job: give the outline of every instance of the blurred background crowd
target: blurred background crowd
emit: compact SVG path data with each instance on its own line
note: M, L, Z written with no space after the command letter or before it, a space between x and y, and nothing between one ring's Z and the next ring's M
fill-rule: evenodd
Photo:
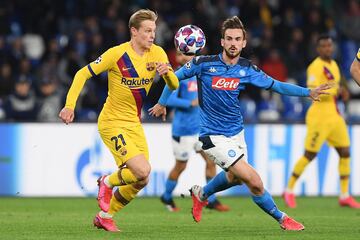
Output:
M156 43L165 49L174 68L178 66L175 60L173 37L178 28L187 24L195 24L203 29L207 37L207 45L202 54L216 54L220 52L220 27L223 20L231 15L239 15L247 30L248 44L242 55L248 58L271 76L281 81L294 83L305 86L306 82L306 67L316 56L315 43L319 33L329 33L336 42L335 58L340 65L344 80L347 84L350 94L350 100L339 98L339 108L350 122L360 122L360 88L353 83L349 71L349 67L359 46L360 38L360 5L358 0L179 0L173 1L149 0L64 0L60 1L46 0L1 0L0 5L0 121L39 121L50 122L59 121L57 115L64 103L66 93L77 70L94 60L110 47L129 40L128 21L130 15L139 8L148 8L158 12ZM250 87L240 96L246 122L302 122L310 101L301 98L280 96L267 91ZM96 121L107 95L107 77L105 73L87 81L78 101L76 111L77 121ZM150 118L145 111L156 103L164 85L163 81L156 81L144 105L143 121L158 121Z

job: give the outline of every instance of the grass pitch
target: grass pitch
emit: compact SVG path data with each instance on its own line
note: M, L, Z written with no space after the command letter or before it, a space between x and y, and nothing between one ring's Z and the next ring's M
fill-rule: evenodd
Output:
M74 240L107 239L206 239L290 239L340 239L344 240L355 239L360 239L360 210L355 210L339 207L336 198L298 198L298 209L286 209L280 197L275 199L280 209L285 210L288 214L304 224L306 229L301 232L284 232L275 221L264 213L252 202L250 197L224 197L220 200L231 207L231 212L221 213L205 209L201 223L195 223L190 215L191 199L189 198L175 200L181 209L180 213L169 213L160 202L158 198L138 198L131 203L114 218L121 229L122 233L111 233L92 227L92 220L98 210L97 203L94 198L0 198L0 240L32 239L36 240L43 239L70 239Z

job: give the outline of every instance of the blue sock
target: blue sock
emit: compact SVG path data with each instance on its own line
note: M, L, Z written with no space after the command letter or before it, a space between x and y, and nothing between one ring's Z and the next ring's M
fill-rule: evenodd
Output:
M163 198L168 201L172 199L172 193L175 188L177 184L177 181L173 180L172 180L168 178L165 184L165 191L163 195Z
M217 199L215 194L211 194L213 195L210 195L207 199L210 204L215 202ZM208 183L210 182L212 178L207 177L206 180L207 184Z
M256 196L252 195L252 198L255 203L268 214L272 216L275 219L280 222L284 214L284 213L279 210L276 205L271 195L265 190L264 194L260 196Z
M227 179L226 174L224 171L222 171L209 181L203 188L203 197L201 198L205 199L215 193L229 188L237 184L232 183L229 183Z

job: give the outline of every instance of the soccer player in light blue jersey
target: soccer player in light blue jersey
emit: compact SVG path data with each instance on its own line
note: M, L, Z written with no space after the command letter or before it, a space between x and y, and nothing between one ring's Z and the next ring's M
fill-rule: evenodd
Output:
M210 181L216 174L216 164L208 158L206 154L202 151L198 136L200 128L199 123L199 112L197 88L197 78L194 76L180 82L178 89L172 93L167 102L167 106L172 107L175 111L175 112L172 124L172 139L173 151L176 161L174 166L171 170L165 184L165 190L160 199L169 211L174 212L179 211L179 209L174 202L172 193L177 185L178 179L187 166L187 162L194 152L200 153L206 163L205 171L206 181ZM228 211L229 207L220 203L214 194L208 197L208 203L207 208L219 211ZM176 59L179 64L182 65L191 60L194 56L187 56L177 51Z
M203 187L196 185L191 188L191 192L193 203L192 214L196 222L201 221L202 209L207 203L208 196L236 185L245 184L250 190L252 199L262 210L274 218L280 225L281 229L297 231L303 230L304 226L290 217L285 213L279 210L272 197L264 188L263 183L258 173L247 161L247 148L244 136L244 126L240 108L239 95L245 90L245 86L249 84L285 95L308 97L318 102L320 94L326 94L326 90L331 87L325 84L313 89L309 89L294 85L280 82L267 75L248 60L239 56L241 51L246 45L246 31L239 17L235 16L223 21L221 33L221 44L224 50L218 55L196 57L179 69L176 73L179 80L185 79L197 75L198 83L198 94L200 110L200 135L199 140L203 143L202 148L209 158L224 170L218 174L208 183ZM149 111L151 115L162 116L166 114L165 106L171 91L165 88L159 102Z

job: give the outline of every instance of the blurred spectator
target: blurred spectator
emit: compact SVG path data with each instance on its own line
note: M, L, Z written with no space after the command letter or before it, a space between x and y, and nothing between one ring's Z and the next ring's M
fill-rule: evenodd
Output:
M14 75L25 75L32 79L34 86L40 86L43 79L56 78L56 89L62 92L67 90L77 70L89 61L93 61L106 49L129 40L127 21L129 17L137 8L151 8L159 14L156 40L168 53L170 62L174 62L175 53L173 43L173 35L178 28L187 24L196 24L205 31L207 43L202 54L217 54L220 50L219 22L232 15L238 15L247 27L247 46L241 55L250 58L268 74L282 81L292 77L299 84L305 84L305 67L316 55L314 41L320 33L328 32L338 44L339 50L335 57L340 61L343 74L350 79L349 62L351 62L360 42L360 4L358 0L330 1L315 0L315 1L245 0L196 0L167 1L155 0L150 1L108 0L88 0L84 6L84 1L67 0L63 1L20 1L2 0L0 6L0 99L6 100L14 87ZM78 110L82 112L83 120L87 121L96 118L107 91L107 79L105 74L92 79L79 100ZM250 88L243 105L250 118L258 118L258 108L253 115L253 102L261 107L266 105L259 89ZM282 98L276 107L276 111L283 110L279 119L285 119L292 115L288 112L299 110L300 104L306 109L304 102L295 102L291 99ZM156 101L162 90L162 80L157 87L153 87L151 98L145 99L144 106L148 107ZM273 102L273 96L268 99ZM353 106L350 99L349 105Z
M261 66L261 69L270 76L280 81L285 82L287 79L287 69L277 49L270 49L268 56L263 62Z
M39 86L39 92L38 105L37 120L41 122L54 122L59 121L58 114L62 107L62 94L58 86L58 80L54 77L49 78L44 78L40 81Z
M5 115L7 120L14 121L35 121L36 119L37 110L36 97L32 89L31 90L32 80L28 76L24 75L20 75L16 80L14 88L14 92L5 100L4 107Z
M0 66L0 99L3 99L8 96L11 92L13 88L13 83L12 68L10 64L6 63L5 63L1 65Z

